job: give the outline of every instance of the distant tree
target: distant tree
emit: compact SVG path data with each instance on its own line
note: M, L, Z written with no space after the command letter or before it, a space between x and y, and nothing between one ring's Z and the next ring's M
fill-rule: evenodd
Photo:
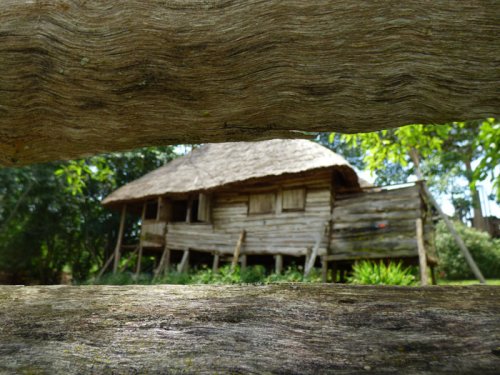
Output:
M430 186L435 190L452 194L459 216L464 217L465 205L470 202L469 209L473 207L474 217L473 224L480 229L483 221L476 184L489 176L494 183L500 201L500 183L498 167L500 159L500 124L494 118L479 121L459 122L442 125L413 125L371 133L348 135L331 134L330 139L357 150L363 154L363 161L368 169L377 175L376 183L383 184L405 182L407 177L413 173L413 165L409 152L412 149L416 150L423 161L421 166ZM468 183L468 192L457 188L458 178L465 178Z
M57 283L63 269L70 271L76 280L85 280L91 272L97 271L113 248L117 234L119 215L102 207L100 201L114 189L145 174L175 157L174 147L154 147L116 154L102 155L74 161L34 165L21 168L5 168L0 170L0 270L8 273L21 282L30 281L44 283Z

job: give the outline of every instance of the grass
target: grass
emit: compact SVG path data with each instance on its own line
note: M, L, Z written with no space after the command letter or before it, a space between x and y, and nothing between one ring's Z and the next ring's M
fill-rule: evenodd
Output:
M439 279L438 281L438 285L452 285L459 286L474 285L478 285L480 284L478 280L474 279L475 280L447 280ZM486 281L487 285L500 285L500 279L487 279Z
M313 269L309 277L304 278L302 267L298 266L289 267L280 275L273 273L268 273L263 266L251 266L242 271L238 266L232 273L229 265L220 268L215 274L210 268L204 268L192 270L188 273L180 273L173 270L160 277L154 278L151 274L143 273L136 278L133 273L127 272L116 274L106 274L98 280L92 279L87 280L84 284L117 285L144 285L167 284L181 285L198 284L262 284L298 282L311 283L321 283L321 275L319 270ZM395 264L380 270L380 265L374 264L358 264L358 272L354 272L348 279L350 283L372 285L380 284L395 285L420 285L410 273L416 274L416 268L403 270L400 266ZM448 280L438 279L438 285L449 285L462 286L479 284L478 280ZM487 285L500 285L500 279L487 279Z
M232 272L229 265L220 268L218 272L213 272L208 268L204 268L197 270L192 270L188 273L181 273L173 270L160 277L154 277L150 274L141 273L137 279L133 273L106 274L98 280L92 279L88 280L83 284L118 285L125 285L138 284L142 285L165 284L187 285L190 284L240 284L244 283L265 284L285 282L321 282L321 275L319 270L313 270L306 279L303 275L303 271L298 267L288 267L282 274L278 275L274 273L267 273L263 266L255 266L247 267L244 271L237 267Z

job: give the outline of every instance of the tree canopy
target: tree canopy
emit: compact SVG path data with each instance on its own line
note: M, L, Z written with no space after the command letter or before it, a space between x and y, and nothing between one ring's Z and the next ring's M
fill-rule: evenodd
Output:
M410 150L416 150L422 161L422 167L429 184L436 190L443 193L452 194L458 212L473 208L475 220L479 225L481 213L477 185L487 179L492 181L497 202L500 202L500 172L499 168L500 154L500 122L492 117L484 120L451 123L440 125L413 125L370 133L350 134L331 133L328 140L336 148L342 149L349 148L356 151L353 157L353 150L345 154L349 161L353 161L355 166L364 166L377 175L376 183L382 184L407 182L407 178L413 173L414 166L410 156ZM469 185L467 190L460 189L457 182L460 178L465 179ZM325 140L324 136L319 140Z
M125 153L102 155L80 160L34 165L21 168L0 169L0 279L1 272L13 282L24 282L32 280L43 283L58 283L63 269L72 274L75 279L83 280L104 263L107 254L111 252L115 244L119 219L118 214L103 208L100 203L101 199L119 186L133 180L158 167L175 157L174 146L147 148ZM137 225L134 218L128 217L128 226ZM127 236L136 236L138 231L127 231Z

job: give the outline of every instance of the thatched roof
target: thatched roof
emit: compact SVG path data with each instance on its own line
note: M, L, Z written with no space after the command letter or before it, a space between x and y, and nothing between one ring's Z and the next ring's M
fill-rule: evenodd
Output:
M328 149L314 142L300 139L294 140L285 140L280 139L257 142L236 142L212 144L207 144L195 149L185 156L176 159L136 180L131 182L116 190L103 200L102 205L115 204L122 201L128 201L163 195L169 193L182 193L207 190L233 183L246 181L251 179L297 173L323 168L339 166L350 169L355 177L355 172L344 158ZM358 182L362 187L366 182L358 178Z

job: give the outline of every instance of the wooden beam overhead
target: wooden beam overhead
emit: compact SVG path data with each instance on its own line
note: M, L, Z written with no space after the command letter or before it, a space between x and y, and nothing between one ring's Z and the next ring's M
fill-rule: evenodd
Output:
M78 157L97 153L130 149L140 146L300 136L296 131L368 131L414 123L438 123L500 115L500 1L482 0L453 2L442 0L428 1L288 0L176 1L130 0L118 2L99 0L80 1L60 0L30 1L2 0L0 11L0 165L15 165Z

